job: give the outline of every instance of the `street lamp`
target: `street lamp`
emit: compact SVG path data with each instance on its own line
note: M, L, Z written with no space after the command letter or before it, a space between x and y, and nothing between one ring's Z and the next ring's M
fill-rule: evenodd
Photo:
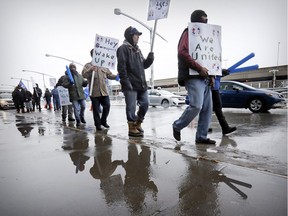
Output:
M22 80L27 81L28 87L29 90L29 82L31 82L31 80L21 78L17 78L11 77L10 79Z
M274 69L269 71L269 72L273 73L272 87L275 88L276 86L276 72L278 72L278 70Z
M148 26L142 22L131 16L122 12L119 8L115 8L114 10L114 14L117 15L123 15L137 22L143 26L150 31L150 47L152 51L152 46L153 46L152 42L153 36L153 28ZM152 63L151 68L151 77L150 84L152 89L154 89L154 68ZM159 36L162 39L167 42L167 40L162 36L156 32L154 33Z
M45 81L44 76L46 76L44 75L49 76L54 78L56 78L51 75L41 72L29 70L22 70L22 72L28 72L40 74L43 76L43 80L44 88L46 89Z
M72 60L62 57L49 54L45 54L46 57L52 57L62 59L68 61L72 63L78 64L82 66L84 66L84 65L73 60Z

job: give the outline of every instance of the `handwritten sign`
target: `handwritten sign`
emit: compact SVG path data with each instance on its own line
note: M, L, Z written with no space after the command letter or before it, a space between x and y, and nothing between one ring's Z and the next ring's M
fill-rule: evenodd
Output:
M114 38L106 37L96 34L94 51L93 53L93 57L92 64L97 66L113 69L115 68L116 60L116 51L118 47L119 43L119 40Z
M159 19L166 18L168 17L168 13L170 4L170 0L150 0L149 3L148 16L148 20L155 20Z
M65 88L61 86L58 86L57 88L60 100L61 107L62 106L69 105L71 104L70 100L69 93L68 89Z
M201 23L189 23L188 27L189 43L189 52L191 57L203 67L207 67L209 75L222 75L222 61L221 54L222 50L221 45L221 26ZM197 71L190 69L189 72L190 75L200 75Z

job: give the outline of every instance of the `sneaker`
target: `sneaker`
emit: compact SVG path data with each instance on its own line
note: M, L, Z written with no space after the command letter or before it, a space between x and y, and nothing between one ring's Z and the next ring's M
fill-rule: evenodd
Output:
M235 127L227 127L229 128L225 129L222 131L223 135L227 135L232 133L236 131L238 129Z
M174 127L173 128L173 135L176 140L179 141L181 140L181 135L180 131L176 131Z
M84 125L86 122L84 118L81 118L81 121Z
M212 140L208 138L206 139L204 139L196 140L196 144L209 144L213 145L217 143L216 142L215 140Z
M68 121L75 121L75 119L73 118L68 118Z
M102 123L102 125L106 128L110 128L110 126L106 123Z

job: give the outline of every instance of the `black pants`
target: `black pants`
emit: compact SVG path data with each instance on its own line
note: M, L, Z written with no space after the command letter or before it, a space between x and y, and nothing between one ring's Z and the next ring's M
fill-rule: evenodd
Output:
M212 94L213 108L214 113L215 113L219 123L222 129L223 130L224 130L230 127L229 126L222 111L222 103L221 96L219 92L219 90L212 90Z
M110 110L110 100L109 96L102 96L98 97L90 97L92 103L93 115L94 120L94 124L96 127L100 127L102 124L106 124L107 122L107 118L109 114ZM101 112L100 104L103 108L101 118L100 115L100 110Z

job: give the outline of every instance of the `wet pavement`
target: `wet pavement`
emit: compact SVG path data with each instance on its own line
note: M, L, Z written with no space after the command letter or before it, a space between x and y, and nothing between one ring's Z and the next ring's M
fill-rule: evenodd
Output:
M209 137L216 140L217 144L213 146L195 145L196 121L191 123L188 127L182 130L182 142L176 142L172 136L172 122L181 115L185 107L149 108L143 127L145 131L145 138L129 138L128 133L124 106L112 105L108 121L111 128L97 133L93 125L92 113L87 109L85 114L87 123L76 128L73 123L62 124L60 112L44 110L40 112L16 114L14 110L0 111L0 189L0 211L2 216L15 215L58 215L191 215L287 215L287 109L272 110L268 113L253 114L249 110L235 109L224 109L225 115L229 123L238 127L237 132L228 136L223 136L214 114L211 126L213 130Z

